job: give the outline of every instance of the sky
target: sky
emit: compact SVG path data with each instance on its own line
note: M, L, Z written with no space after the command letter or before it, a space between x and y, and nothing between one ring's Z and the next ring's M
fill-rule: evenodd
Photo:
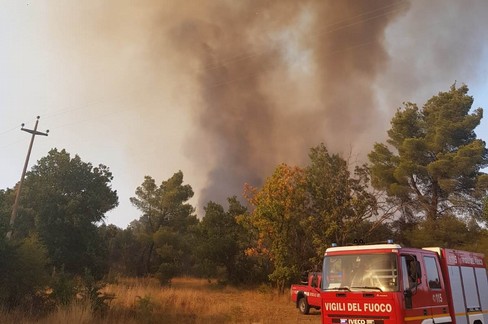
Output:
M196 195L191 200L199 217L203 216L203 206L210 200L225 204L226 198L235 195L241 198L244 182L258 187L278 164L306 165L310 148L324 142L330 151L363 162L374 143L384 141L392 115L407 101L423 105L427 99L454 84L467 84L474 99L473 109L480 107L488 109L488 18L488 2L483 0L390 1L258 0L241 1L223 0L182 1L178 0L108 0L104 1L0 0L0 189L11 188L19 181L31 136L20 130L21 123L32 129L39 115L39 131L49 130L49 136L36 136L28 169L53 148L63 149L87 162L107 165L114 176L112 186L119 194L119 206L107 214L106 222L124 228L141 213L128 202L147 174L160 183L181 169L185 184L191 185ZM478 137L488 141L488 117L476 130Z

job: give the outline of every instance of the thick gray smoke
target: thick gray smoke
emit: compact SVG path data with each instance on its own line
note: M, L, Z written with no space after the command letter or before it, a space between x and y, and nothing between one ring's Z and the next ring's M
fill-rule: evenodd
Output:
M211 200L223 203L228 196L241 195L244 182L259 186L280 162L298 165L305 163L310 148L324 142L330 150L363 160L375 141L383 141L390 118L403 101L414 101L422 104L426 98L449 87L454 81L470 83L487 74L478 68L486 55L488 2L483 0L455 1L440 0L411 2L400 0L340 0L245 0L186 1L174 0L138 1L78 1L77 6L60 4L57 10L52 10L53 38L64 49L60 56L66 62L65 67L78 66L66 72L80 75L84 83L80 89L81 95L107 101L117 94L117 104L132 118L125 126L126 137L120 135L128 150L127 158L132 169L163 179L154 172L160 169L183 170L186 181L195 188L192 176L199 175L204 179L196 188L200 207ZM185 134L183 150L174 143L181 133ZM189 162L184 167L170 161L180 161L183 154ZM137 185L143 180L139 175Z
M198 86L202 101L196 116L197 130L190 149L193 158L204 166L207 161L212 162L207 184L200 197L201 204L211 200L223 201L230 195L239 194L245 181L257 186L280 162L299 163L306 161L309 148L323 142L333 151L347 152L354 143L364 143L363 137L376 127L378 111L373 88L374 81L388 60L383 44L385 29L392 20L408 8L407 3L398 1L332 1L314 0L298 1L247 1L245 5L224 1L207 10L206 15L184 18L172 28L172 38L182 54L199 61Z

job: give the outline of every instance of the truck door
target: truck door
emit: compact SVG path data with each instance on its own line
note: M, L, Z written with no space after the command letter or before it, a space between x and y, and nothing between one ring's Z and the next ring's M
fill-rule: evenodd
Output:
M310 282L309 284L311 288L308 294L308 303L311 305L321 305L320 284L321 286L321 274L317 272L313 272L310 277Z
M426 304L426 289L425 284L422 280L422 273L419 259L419 255L411 254L406 255L401 255L402 285L404 296L404 305L405 315L404 322L414 324L421 323L426 324L425 319L432 318L430 309Z
M420 323L424 324L435 323L452 323L449 315L444 285L440 270L440 266L437 259L434 254L424 255L420 253L416 254L407 254L401 255L402 281L402 285L404 293L405 323Z

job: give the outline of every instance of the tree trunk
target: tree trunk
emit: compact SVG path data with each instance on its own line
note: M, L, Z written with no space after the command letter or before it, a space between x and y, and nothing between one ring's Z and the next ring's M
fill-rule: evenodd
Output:
M151 261L152 255L154 248L154 242L151 242L148 254L148 257L146 263L146 274L149 274L150 272Z

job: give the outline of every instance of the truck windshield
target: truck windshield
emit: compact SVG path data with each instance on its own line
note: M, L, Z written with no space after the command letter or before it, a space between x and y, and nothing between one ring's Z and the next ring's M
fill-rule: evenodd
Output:
M397 258L396 254L392 253L386 253L384 254L358 254L336 255L332 255L324 257L322 288L324 290L337 290L356 291L360 290L387 291L398 291L399 287L398 283Z

